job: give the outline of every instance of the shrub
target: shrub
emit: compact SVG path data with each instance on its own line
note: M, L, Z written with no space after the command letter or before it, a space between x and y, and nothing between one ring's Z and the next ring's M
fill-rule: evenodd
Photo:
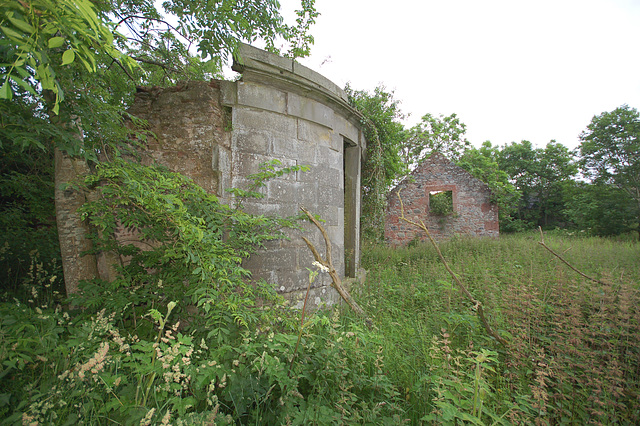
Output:
M139 338L118 327L114 315L101 311L87 319L69 319L68 315L57 312L39 313L23 305L5 304L1 307L3 334L1 358L3 380L0 410L8 424L32 423L55 424L105 424L115 422L122 424L248 424L310 424L380 422L397 424L401 414L394 386L387 377L378 339L354 323L343 324L336 310L333 316L317 315L305 325L303 342L294 360L297 337L290 326L292 318L280 317L279 330L265 324L254 331L247 330L232 338L228 344L216 345L214 340L201 337L205 332L184 334L179 331L179 324L168 322L175 304L170 302L165 313L151 310L150 315L158 331L154 339Z
M82 212L94 228L93 238L96 252L113 253L120 262L116 268L117 276L111 283L98 280L85 283L75 303L88 308L105 308L109 311L118 312L121 320L137 325L141 317L149 310L165 306L171 299L179 302L177 315L187 318L186 306L194 305L202 315L190 316L190 322L205 319L202 325L216 334L220 329L219 324L235 323L245 327L254 322L263 313L258 304L278 299L273 286L248 281L250 273L242 267L242 261L247 258L267 241L283 238L282 227L296 227L294 218L285 219L246 214L240 207L233 208L220 202L216 196L207 193L189 179L155 165L150 167L119 160L109 163L101 163L94 174L85 179L87 190L97 191L97 197L82 207ZM300 166L276 171L276 162L264 166L261 174L255 176L253 191L244 191L239 194L256 196L255 190L269 177L302 169ZM135 241L117 238L117 230L133 231Z

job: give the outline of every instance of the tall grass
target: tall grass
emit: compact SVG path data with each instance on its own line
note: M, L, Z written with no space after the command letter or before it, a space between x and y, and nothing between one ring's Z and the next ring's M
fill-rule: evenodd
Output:
M640 421L639 386L640 372L640 309L640 247L637 243L596 238L582 238L560 233L545 236L546 243L581 271L606 283L602 285L585 279L569 269L539 245L539 234L505 235L498 240L458 238L440 245L444 256L474 296L484 304L493 326L510 342L505 348L485 333L466 298L458 291L431 246L421 245L405 248L366 246L363 251L363 265L368 271L367 281L357 294L364 308L375 315L376 326L384 339L384 350L389 375L405 396L407 419L416 424L422 420L437 423L452 421L556 424L569 423L635 424ZM478 386L477 369L480 349L496 354L482 359L488 368L480 377L484 391L484 415L480 418L477 405L478 393L470 391Z

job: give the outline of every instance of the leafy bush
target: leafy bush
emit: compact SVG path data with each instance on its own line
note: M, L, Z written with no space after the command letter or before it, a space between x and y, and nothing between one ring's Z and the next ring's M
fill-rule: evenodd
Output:
M96 253L110 253L118 263L115 280L109 282L95 280L84 285L76 301L77 305L92 308L103 308L120 314L119 319L135 324L149 310L164 306L171 300L179 301L179 315L184 318L189 317L191 322L205 319L200 326L208 328L213 335L220 330L219 323L235 323L245 326L256 321L261 314L259 304L278 299L273 286L247 281L250 274L241 263L267 241L284 238L281 228L295 226L295 220L246 214L243 210L220 203L217 197L207 193L187 178L155 166L149 167L120 160L109 163L101 163L94 174L87 177L84 183L88 190L97 191L97 196L82 207L82 212L94 228L93 238ZM295 171L303 167L273 171L275 164L265 166L262 174L255 176L257 188L273 174ZM184 309L193 305L202 315L188 315ZM127 238L119 237L125 231Z
M0 306L0 377L0 412L9 424L99 424L116 422L122 424L342 423L375 422L398 423L401 412L395 388L386 376L379 338L354 322L342 322L337 310L332 317L318 313L300 327L293 321L300 313L286 308L270 284L250 282L241 261L268 240L283 237L281 228L294 226L294 220L250 215L223 204L185 178L162 169L119 161L99 164L95 174L84 180L85 189L98 191L82 209L93 227L96 252L113 252L120 261L114 282L95 280L84 284L74 303L84 310L68 313L41 306L38 300L6 302ZM236 197L258 196L263 181L301 168L280 168L276 161L262 166L249 190L233 190ZM135 243L117 236L125 228ZM47 271L42 271L34 282L48 280Z
M70 319L66 313L50 311L41 313L26 306L6 303L0 308L3 333L0 356L2 380L0 410L8 424L32 423L57 424L104 424L114 421L123 424L232 424L237 422L259 424L314 424L371 422L397 424L401 415L394 387L386 375L379 339L354 323L342 324L337 310L332 317L320 313L305 325L303 341L295 357L296 336L290 326L292 318L280 317L279 330L265 325L253 331L247 330L219 347L202 332L187 335L180 332L178 323L168 322L175 303L168 304L166 314L152 310L149 314L157 329L156 338L146 339L130 334L116 325L115 314L108 314L103 310L87 319Z

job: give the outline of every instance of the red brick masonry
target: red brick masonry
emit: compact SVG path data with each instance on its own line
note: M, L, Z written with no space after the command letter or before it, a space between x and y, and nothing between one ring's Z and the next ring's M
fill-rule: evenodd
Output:
M401 211L398 193L400 193L404 206L405 217L416 221L423 220L436 240L443 241L457 234L465 235L499 237L498 206L491 201L491 191L487 185L440 154L436 152L428 158L397 186L389 194L385 228L385 240L392 245L404 245L417 238L423 240L427 238L424 232L400 220ZM429 194L433 191L452 191L453 199L453 214L445 217L429 215Z

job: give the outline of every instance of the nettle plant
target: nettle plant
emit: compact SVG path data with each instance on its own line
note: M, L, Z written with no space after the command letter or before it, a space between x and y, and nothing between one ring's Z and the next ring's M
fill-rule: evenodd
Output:
M280 218L249 214L243 211L239 202L235 208L222 203L215 195L207 193L190 179L159 166L145 166L119 159L112 162L99 164L95 172L84 180L85 189L98 195L82 207L82 213L92 226L95 251L110 254L116 261L116 278L110 282L95 280L85 283L75 303L88 308L105 308L120 315L119 319L138 328L142 317L151 309L157 309L172 301L179 301L176 316L187 319L191 325L208 327L210 336L222 332L221 325L247 326L261 317L265 312L259 305L279 299L272 286L262 282L251 282L249 273L241 263L269 240L285 238L283 229L297 226L296 218ZM254 183L248 191L234 190L235 197L260 197L258 190L267 179L307 168L303 166L280 168L277 159L262 166L260 172L252 176ZM125 229L134 241L117 238L117 233ZM144 321L146 328L151 326L150 321ZM193 316L194 308L201 314Z

